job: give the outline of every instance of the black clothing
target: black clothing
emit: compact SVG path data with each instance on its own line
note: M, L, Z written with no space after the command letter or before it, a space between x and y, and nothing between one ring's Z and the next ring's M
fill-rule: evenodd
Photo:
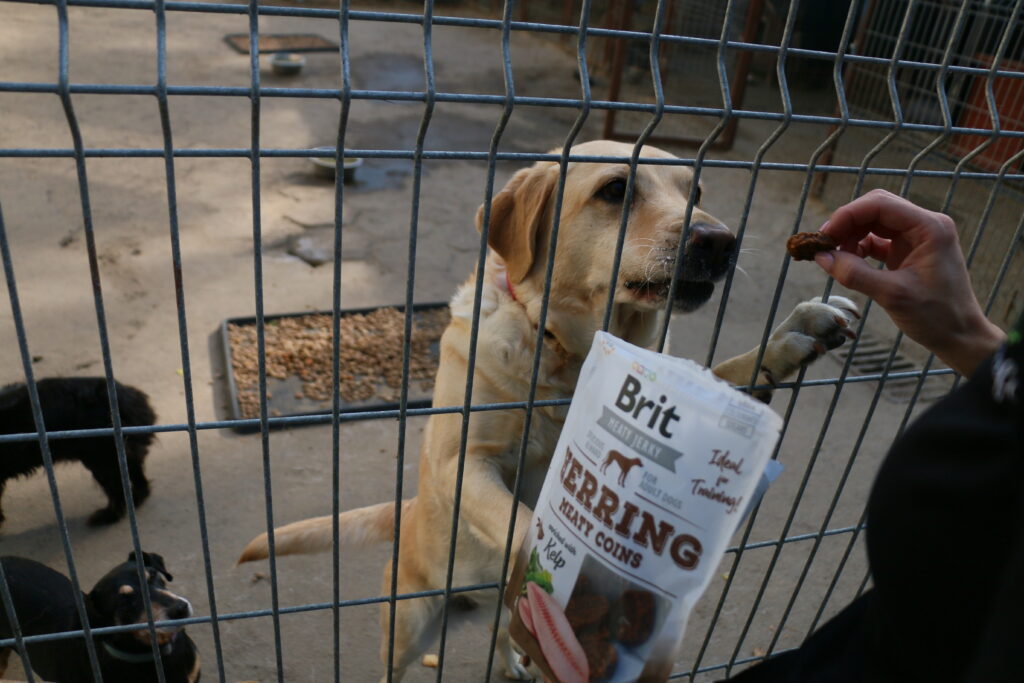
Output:
M894 444L880 468L868 502L867 552L874 586L813 634L799 649L772 658L729 679L737 683L830 683L945 682L994 683L1024 681L1018 650L1024 640L1024 360L1020 322L1004 347L980 366L969 381L924 413Z

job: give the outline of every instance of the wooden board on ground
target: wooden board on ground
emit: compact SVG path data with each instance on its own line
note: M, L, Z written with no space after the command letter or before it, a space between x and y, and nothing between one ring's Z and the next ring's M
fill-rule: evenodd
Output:
M338 44L315 34L259 34L259 53L337 51ZM227 34L223 39L240 54L250 54L250 37L248 33Z

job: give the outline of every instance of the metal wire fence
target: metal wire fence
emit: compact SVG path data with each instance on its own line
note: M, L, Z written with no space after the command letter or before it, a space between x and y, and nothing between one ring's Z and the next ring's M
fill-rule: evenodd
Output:
M273 626L273 657L277 680L286 680L281 618L290 614L331 611L333 633L322 642L332 653L332 677L341 680L343 658L357 656L342 650L343 611L352 607L386 603L393 618L398 601L502 589L505 572L486 585L462 586L454 581L454 532L445 585L420 593L398 594L394 562L390 594L344 600L338 527L333 529L332 599L320 603L282 605L275 551L271 428L331 425L332 512L342 511L342 425L371 418L397 418L396 502L409 487L403 478L408 420L432 414L462 415L461 471L470 416L478 411L525 410L525 436L535 409L569 402L536 398L539 355L534 362L530 393L517 403L479 404L471 401L482 282L477 281L467 385L463 405L409 407L412 312L417 296L416 264L421 235L421 189L425 162L466 160L486 163L486 189L480 200L489 208L499 163L545 160L559 163L563 183L568 162L616 162L630 164L629 193L641 162L691 166L696 176L716 168L748 173L735 236L743 241L762 174L775 171L799 179L792 232L796 232L817 183L830 176L829 191L847 198L884 183L911 197L911 186L945 187L943 211L974 204L965 232L968 261L985 260L978 296L997 320L1011 320L1021 309L1022 228L1020 188L1024 134L1018 97L996 97L996 89L1016 94L1024 76L1018 61L1021 2L952 5L918 0L850 2L834 50L809 49L795 44L802 4L795 0L783 8L778 43L737 41L744 4L729 0L722 12L716 38L685 20L710 15L692 8L665 24L673 0L638 3L646 28L625 30L592 25L592 2L571 3L575 24L516 20L517 2L507 0L497 17L443 15L427 0L420 11L356 10L343 0L340 9L157 0L1 0L0 11L19 2L52 6L57 16L59 56L55 82L0 81L0 93L54 94L61 103L72 146L0 148L0 160L67 158L74 162L99 340L113 426L107 429L46 431L9 234L3 218L4 187L0 187L0 251L18 351L38 433L0 435L0 443L39 441L69 577L75 587L82 631L22 637L0 566L0 595L16 633L0 645L16 649L32 681L25 643L84 637L95 681L102 681L94 639L104 634L149 629L155 661L162 660L154 629L161 626L209 625L214 652L203 654L210 678L229 680L221 625L238 620L269 619ZM707 614L687 636L688 650L672 678L723 677L742 665L783 650L782 637L798 598L814 602L808 633L822 620L865 526L863 519L836 525L834 515L888 383L901 379L917 382L896 433L913 417L925 382L953 376L930 357L913 370L893 370L902 342L897 334L879 371L855 374L856 340L835 376L797 379L778 388L788 431L793 426L800 392L813 388L829 391L823 419L775 538L755 541L756 509L728 552L723 583L705 597ZM156 621L147 600L147 623L91 629L50 450L52 440L114 434L133 549L143 551L127 468L124 437L144 433L184 433L188 438L208 612L180 621ZM333 410L327 415L273 416L268 406L264 298L264 233L261 217L261 169L267 159L312 157L323 153L306 148L267 147L261 140L261 112L265 102L289 98L338 102L332 291ZM185 421L133 428L121 425L114 384L115 373L90 192L89 159L163 159L185 414ZM176 181L182 159L238 158L250 164L252 289L257 321L259 417L242 420L202 420L197 414L186 295L193 283L185 282ZM344 410L339 392L345 183L342 165L344 156L408 160L413 168L408 227L402 387L396 409L354 413ZM265 515L270 547L270 608L235 611L218 610L199 435L203 430L226 430L241 426L259 429ZM157 79L152 85L73 82L68 13L71 7L151 12L155 21ZM248 86L170 84L168 77L168 17L173 13L236 15L248 20L250 79ZM270 16L315 19L337 31L341 85L330 88L269 87L260 80L261 20ZM395 90L353 87L350 36L362 22L412 25L422 29L423 88ZM482 31L501 44L504 94L439 91L435 80L433 33L440 26ZM163 145L155 147L90 147L82 135L74 95L155 97ZM176 97L248 98L250 142L243 147L175 146L169 107ZM556 97L518 95L510 43L514 33L559 37L574 43L580 90ZM823 509L810 528L796 521L845 388L859 383L873 388L847 459L838 468ZM610 101L596 96L589 77L588 47L594 38L642 47L652 93L641 101ZM404 149L350 147L349 118L353 103L364 101L416 102L423 107L414 145ZM488 104L502 110L486 150L427 149L426 139L438 105ZM664 45L676 52L714 53L719 104L710 106L665 93L659 67ZM502 151L509 120L522 107L545 107L575 114L561 153ZM575 156L568 151L592 115L609 111L624 112L645 121L630 158ZM773 61L778 104L741 109L733 106L729 86L736 55L746 51ZM794 60L828 66L836 98L834 115L797 113L788 80ZM674 116L699 119L708 131L694 153L675 160L639 159L642 144ZM746 655L744 649L784 549L797 545L805 551L801 562L790 568L780 614L765 647ZM733 121L774 126L750 157L708 154L717 137ZM830 130L807 158L770 159L779 140L797 124L812 124ZM829 576L807 587L817 553L827 539L845 541ZM763 350L774 324L788 272L788 259L781 264L760 342ZM714 321L705 361L714 360L733 284L730 272ZM740 587L744 559L765 549L759 582ZM436 677L444 678L448 615L446 607ZM965 53L965 36L991 50L983 61ZM398 559L402 507L397 501L392 560ZM492 678L493 638L478 677ZM954 107L954 95L972 87L979 93ZM742 590L749 596L739 617L733 596ZM728 613L736 626L725 636L718 626ZM481 274L488 246L482 239L476 257ZM863 337L872 309L868 302L858 331ZM630 203L625 203L618 248L620 252ZM852 579L861 591L870 578L860 573ZM514 522L512 518L504 561L507 568ZM846 143L870 135L874 145ZM910 158L889 153L898 148L912 150ZM977 188L987 193L979 213ZM538 329L543 334L548 291ZM451 525L459 528L458 504Z

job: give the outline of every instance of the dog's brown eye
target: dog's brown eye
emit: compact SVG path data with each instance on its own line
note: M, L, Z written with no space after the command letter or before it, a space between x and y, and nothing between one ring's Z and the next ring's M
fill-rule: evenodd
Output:
M699 205L701 201L702 193L702 189L698 185L695 191L693 205Z
M598 191L597 196L606 201L613 203L620 203L623 201L626 189L626 180L619 178L611 181L607 183Z

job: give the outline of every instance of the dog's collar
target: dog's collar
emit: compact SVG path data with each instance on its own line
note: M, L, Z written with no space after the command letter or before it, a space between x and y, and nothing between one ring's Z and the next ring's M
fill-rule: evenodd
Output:
M491 271L492 282L500 289L506 292L512 299L516 303L522 304L516 296L505 264L503 260L495 254L492 253L486 268Z
M505 285L508 292L513 301L519 303L514 291L513 287L508 274L507 269L504 274Z
M148 663L154 661L154 656L151 649L144 652L137 653L124 651L118 648L106 641L101 642L101 644L108 654L112 657L121 661L132 663ZM173 649L173 639L159 648L160 653L163 657L170 655Z
M503 262L493 263L489 266L495 269L493 278L498 287L504 290L515 303L524 308L527 307L516 295L506 267ZM568 353L555 334L548 329L545 329L545 336L560 347L564 353Z

